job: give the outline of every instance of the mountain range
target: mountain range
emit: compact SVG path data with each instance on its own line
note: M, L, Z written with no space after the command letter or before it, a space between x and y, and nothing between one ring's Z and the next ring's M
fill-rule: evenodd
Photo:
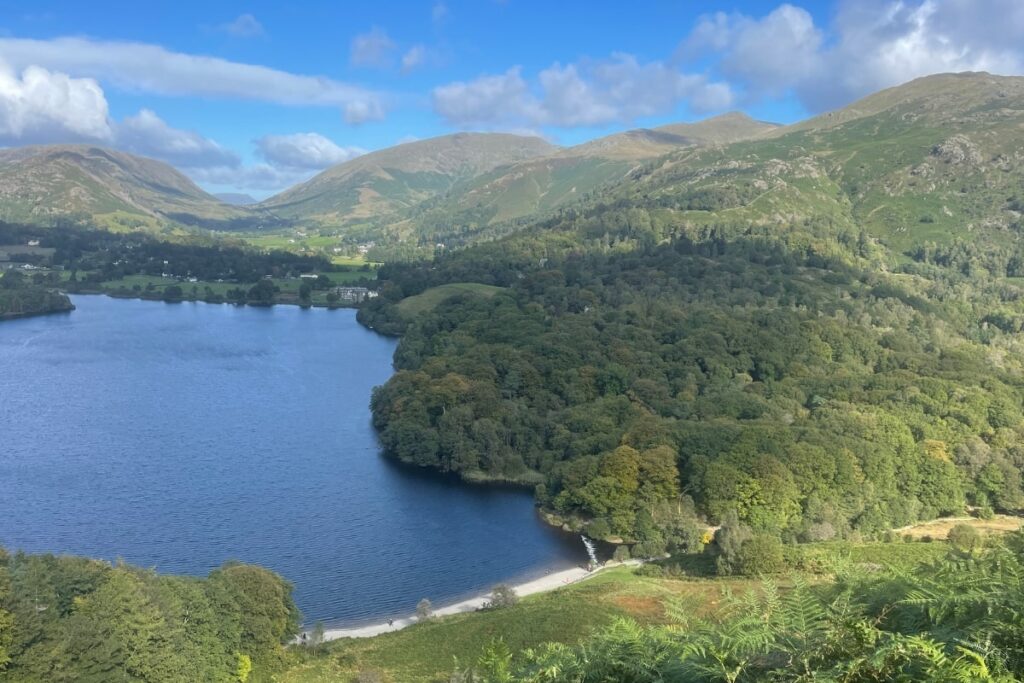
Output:
M265 230L301 226L350 240L406 243L426 249L437 243L456 245L515 231L526 223L587 202L592 197L645 191L684 221L724 220L769 222L812 215L895 234L1005 229L1020 216L1012 207L1020 183L1024 133L1024 78L968 73L930 76L877 93L841 109L785 127L758 121L736 112L697 122L626 131L570 147L557 147L538 137L493 133L461 133L408 143L370 153L328 169L309 180L261 202L249 203L245 197L209 195L168 164L90 145L39 146L0 150L0 220L47 222L70 218L122 229L178 224L225 229Z

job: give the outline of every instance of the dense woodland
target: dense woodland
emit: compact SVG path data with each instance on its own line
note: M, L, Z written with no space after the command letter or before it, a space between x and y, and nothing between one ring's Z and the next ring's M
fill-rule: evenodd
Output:
M407 462L459 473L470 479L500 479L536 484L539 503L563 516L580 520L592 535L638 542L650 554L690 543L694 526L719 523L730 511L756 531L787 539L819 540L856 535L876 536L891 528L973 506L1014 512L1022 506L1022 386L1019 339L1024 288L985 263L1010 263L1017 251L992 240L899 255L866 233L851 231L824 219L766 225L673 223L671 215L636 198L565 213L521 235L441 258L431 265L395 265L381 270L382 298L361 311L361 319L382 331L405 332L395 358L399 372L373 396L374 417L387 451ZM436 283L476 281L508 288L492 298L462 294L409 322L393 303Z
M17 270L0 271L0 320L70 310L74 308L67 296L57 290L42 279L38 281Z
M298 632L298 613L291 598L291 585L272 572L252 565L226 564L203 579L163 575L131 566L67 556L8 554L0 548L0 681L28 683L206 682L267 681L283 665L283 645Z

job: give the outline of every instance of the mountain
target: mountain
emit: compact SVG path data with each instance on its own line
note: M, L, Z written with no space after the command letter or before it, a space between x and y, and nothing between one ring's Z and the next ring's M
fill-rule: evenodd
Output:
M731 112L696 122L671 124L655 128L656 131L689 138L699 141L704 144L726 144L759 137L770 133L782 127L778 124L756 120L741 112Z
M212 195L217 199L229 205L242 206L246 206L258 203L258 200L254 198L250 195L245 193L216 193Z
M1008 245L1017 242L1024 193L1024 78L973 74L946 74L927 77L870 96L841 109L797 124L772 130L757 138L717 147L699 147L670 155L662 163L605 194L659 210L682 225L721 224L774 226L798 220L825 220L854 233L863 231L901 250L928 242L948 242L958 238L976 240L981 232L989 239Z
M153 227L167 221L214 227L245 219L245 213L227 205L202 190L185 176L166 163L92 145L51 145L26 147L0 150L0 218L9 221L45 222L60 219L89 217L98 224L122 228Z
M279 216L323 222L342 223L367 219L376 216L389 215L447 191L458 182L507 164L552 153L556 148L540 138L496 133L459 133L404 144L367 154L324 171L308 181L261 202L258 206Z
M581 201L586 195L627 179L648 162L680 150L704 146L715 146L768 134L778 127L774 124L756 121L741 113L729 113L699 122L675 124L655 129L637 129L614 134L555 151L551 154L502 167L464 181L448 192L420 205L401 215L398 222L392 221L393 236L417 239L429 246L441 241L452 246L505 223L504 229L513 230L524 220Z

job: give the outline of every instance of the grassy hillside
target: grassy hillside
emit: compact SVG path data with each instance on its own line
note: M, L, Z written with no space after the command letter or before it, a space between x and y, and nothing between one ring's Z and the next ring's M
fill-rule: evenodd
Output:
M336 225L395 213L449 190L456 182L489 171L495 167L550 153L555 148L540 138L501 134L458 134L408 143L365 155L327 170L308 181L262 202L259 206L279 216L302 219L316 223L330 222Z
M753 223L769 226L784 222L823 218L850 230L865 229L870 235L887 240L898 251L929 241L948 243L982 230L987 238L1009 244L1021 219L1022 79L984 74L948 74L924 78L871 96L844 108L791 126L775 126L736 115L614 135L466 179L448 191L391 217L362 224L356 231L363 237L416 246L430 254L437 242L453 247L512 234L561 212L586 211L588 206L611 199L664 209L664 216L683 227Z
M521 662L525 651L557 644L570 647L592 640L625 618L642 627L655 628L678 623L681 614L690 619L714 619L724 605L739 596L763 593L764 585L760 578L741 576L718 577L680 574L674 560L640 570L621 568L606 570L583 582L549 593L526 597L515 606L430 620L401 631L372 638L337 641L313 651L301 649L293 653L297 660L282 678L283 683L323 683L350 680L414 683L447 681L455 667L471 667L492 644L499 641ZM905 572L923 563L940 560L951 552L945 543L867 544L822 543L792 550L787 560L788 566L776 579L775 585L784 592L804 582L824 584L831 580L826 568L845 567L847 573L883 567ZM556 676L526 680L542 681L564 680Z
M429 289L418 295L406 298L399 303L398 310L403 317L410 319L434 309L442 303L455 295L469 293L489 297L501 290L501 288L475 283L453 283Z
M516 231L526 222L561 208L585 202L591 195L629 179L651 161L682 149L710 147L762 136L774 130L775 125L755 121L743 114L732 113L697 122L665 126L655 130L638 129L603 137L541 157L520 162L468 179L435 199L415 207L403 215L404 220L392 224L387 232L391 239L403 239L429 245L439 242L451 247Z
M203 191L183 175L165 163L91 145L51 145L0 150L0 221L48 224L67 222L90 222L114 229L126 230L152 228L170 224L190 225L214 228L255 227L262 220L247 211L230 206Z

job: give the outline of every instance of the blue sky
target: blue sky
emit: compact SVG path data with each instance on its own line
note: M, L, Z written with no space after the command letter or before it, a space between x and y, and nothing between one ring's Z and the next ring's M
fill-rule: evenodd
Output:
M1024 2L1017 0L810 0L788 4L755 0L728 2L528 2L524 0L438 0L370 3L306 2L295 8L280 2L15 2L0 0L0 145L93 141L170 161L210 190L241 190L263 197L338 161L403 141L465 130L490 130L542 135L559 144L572 144L624 129L695 119L739 109L757 118L787 123L841 105L877 89L939 71L986 70L1012 75L1024 73Z

